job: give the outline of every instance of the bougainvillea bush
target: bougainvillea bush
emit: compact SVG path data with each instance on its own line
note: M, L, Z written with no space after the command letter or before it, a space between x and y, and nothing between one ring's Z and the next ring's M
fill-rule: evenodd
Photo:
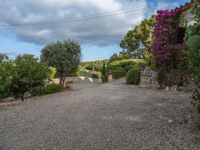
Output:
M179 28L179 21L181 14L181 10L177 8L173 10L160 10L157 12L156 21L154 27L153 37L152 48L152 52L156 70L157 70L158 74L158 79L161 85L170 86L175 84L178 85L185 78L187 67L187 57L186 48L185 44L183 40L184 36L184 29Z

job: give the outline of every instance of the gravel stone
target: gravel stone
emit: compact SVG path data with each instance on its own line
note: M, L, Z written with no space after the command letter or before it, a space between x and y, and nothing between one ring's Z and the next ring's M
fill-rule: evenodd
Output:
M190 103L191 93L175 92L168 92L160 90L155 90L126 85L124 80L118 80L110 83L102 84L88 84L82 83L79 85L74 85L72 90L41 97L35 100L30 100L18 105L10 107L6 110L0 110L0 150L26 150L30 149L59 150L200 150L200 129L197 124L198 116ZM170 119L174 122L170 124L169 121Z

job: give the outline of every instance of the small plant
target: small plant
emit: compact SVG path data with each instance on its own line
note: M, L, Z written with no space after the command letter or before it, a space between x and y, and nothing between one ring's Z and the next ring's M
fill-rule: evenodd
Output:
M126 76L127 73L125 69L121 68L117 68L119 69L113 70L111 71L113 78L114 79L118 79Z
M200 85L197 84L197 88L193 91L192 100L193 98L192 103L194 107L198 112L199 114L200 112Z
M102 73L102 74L101 78L103 83L108 82L108 77L106 71L106 66L105 62L103 62Z
M140 69L139 68L136 68L129 70L127 74L126 80L128 84L131 84L138 85L140 80Z
M56 84L47 84L49 85L42 86L38 86L34 88L31 89L30 92L32 96L37 96L41 95L50 94L58 92L61 92L65 89L61 86Z

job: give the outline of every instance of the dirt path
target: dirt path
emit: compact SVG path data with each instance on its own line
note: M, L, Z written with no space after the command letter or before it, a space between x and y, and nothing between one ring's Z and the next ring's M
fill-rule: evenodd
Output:
M62 149L67 150L138 150L142 149L147 150L195 150L200 149L200 130L195 121L197 117L190 103L190 93L168 93L163 91L149 90L127 85L120 80L112 83L95 85L81 85L81 89L76 86L74 90L56 94L45 96L37 100L25 102L23 104L11 107L7 110L0 111L0 150L26 150L33 149L58 150Z

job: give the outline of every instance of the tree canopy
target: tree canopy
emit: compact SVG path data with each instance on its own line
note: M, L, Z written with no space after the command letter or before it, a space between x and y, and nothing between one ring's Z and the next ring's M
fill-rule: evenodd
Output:
M129 31L128 32L121 42L120 45L121 48L126 51L133 57L140 58L142 54L142 52L146 50L150 50L150 48L152 40L152 31L153 25L155 22L155 17L154 15L149 18L151 19L145 19L138 25L134 27L135 28Z
M69 39L70 40L58 41L55 43L48 44L48 45L44 47L41 51L41 61L46 63L48 65L57 69L57 76L60 77L60 84L64 85L65 79L66 76L70 76L76 72L80 62L81 58L81 48L77 41L76 41Z

